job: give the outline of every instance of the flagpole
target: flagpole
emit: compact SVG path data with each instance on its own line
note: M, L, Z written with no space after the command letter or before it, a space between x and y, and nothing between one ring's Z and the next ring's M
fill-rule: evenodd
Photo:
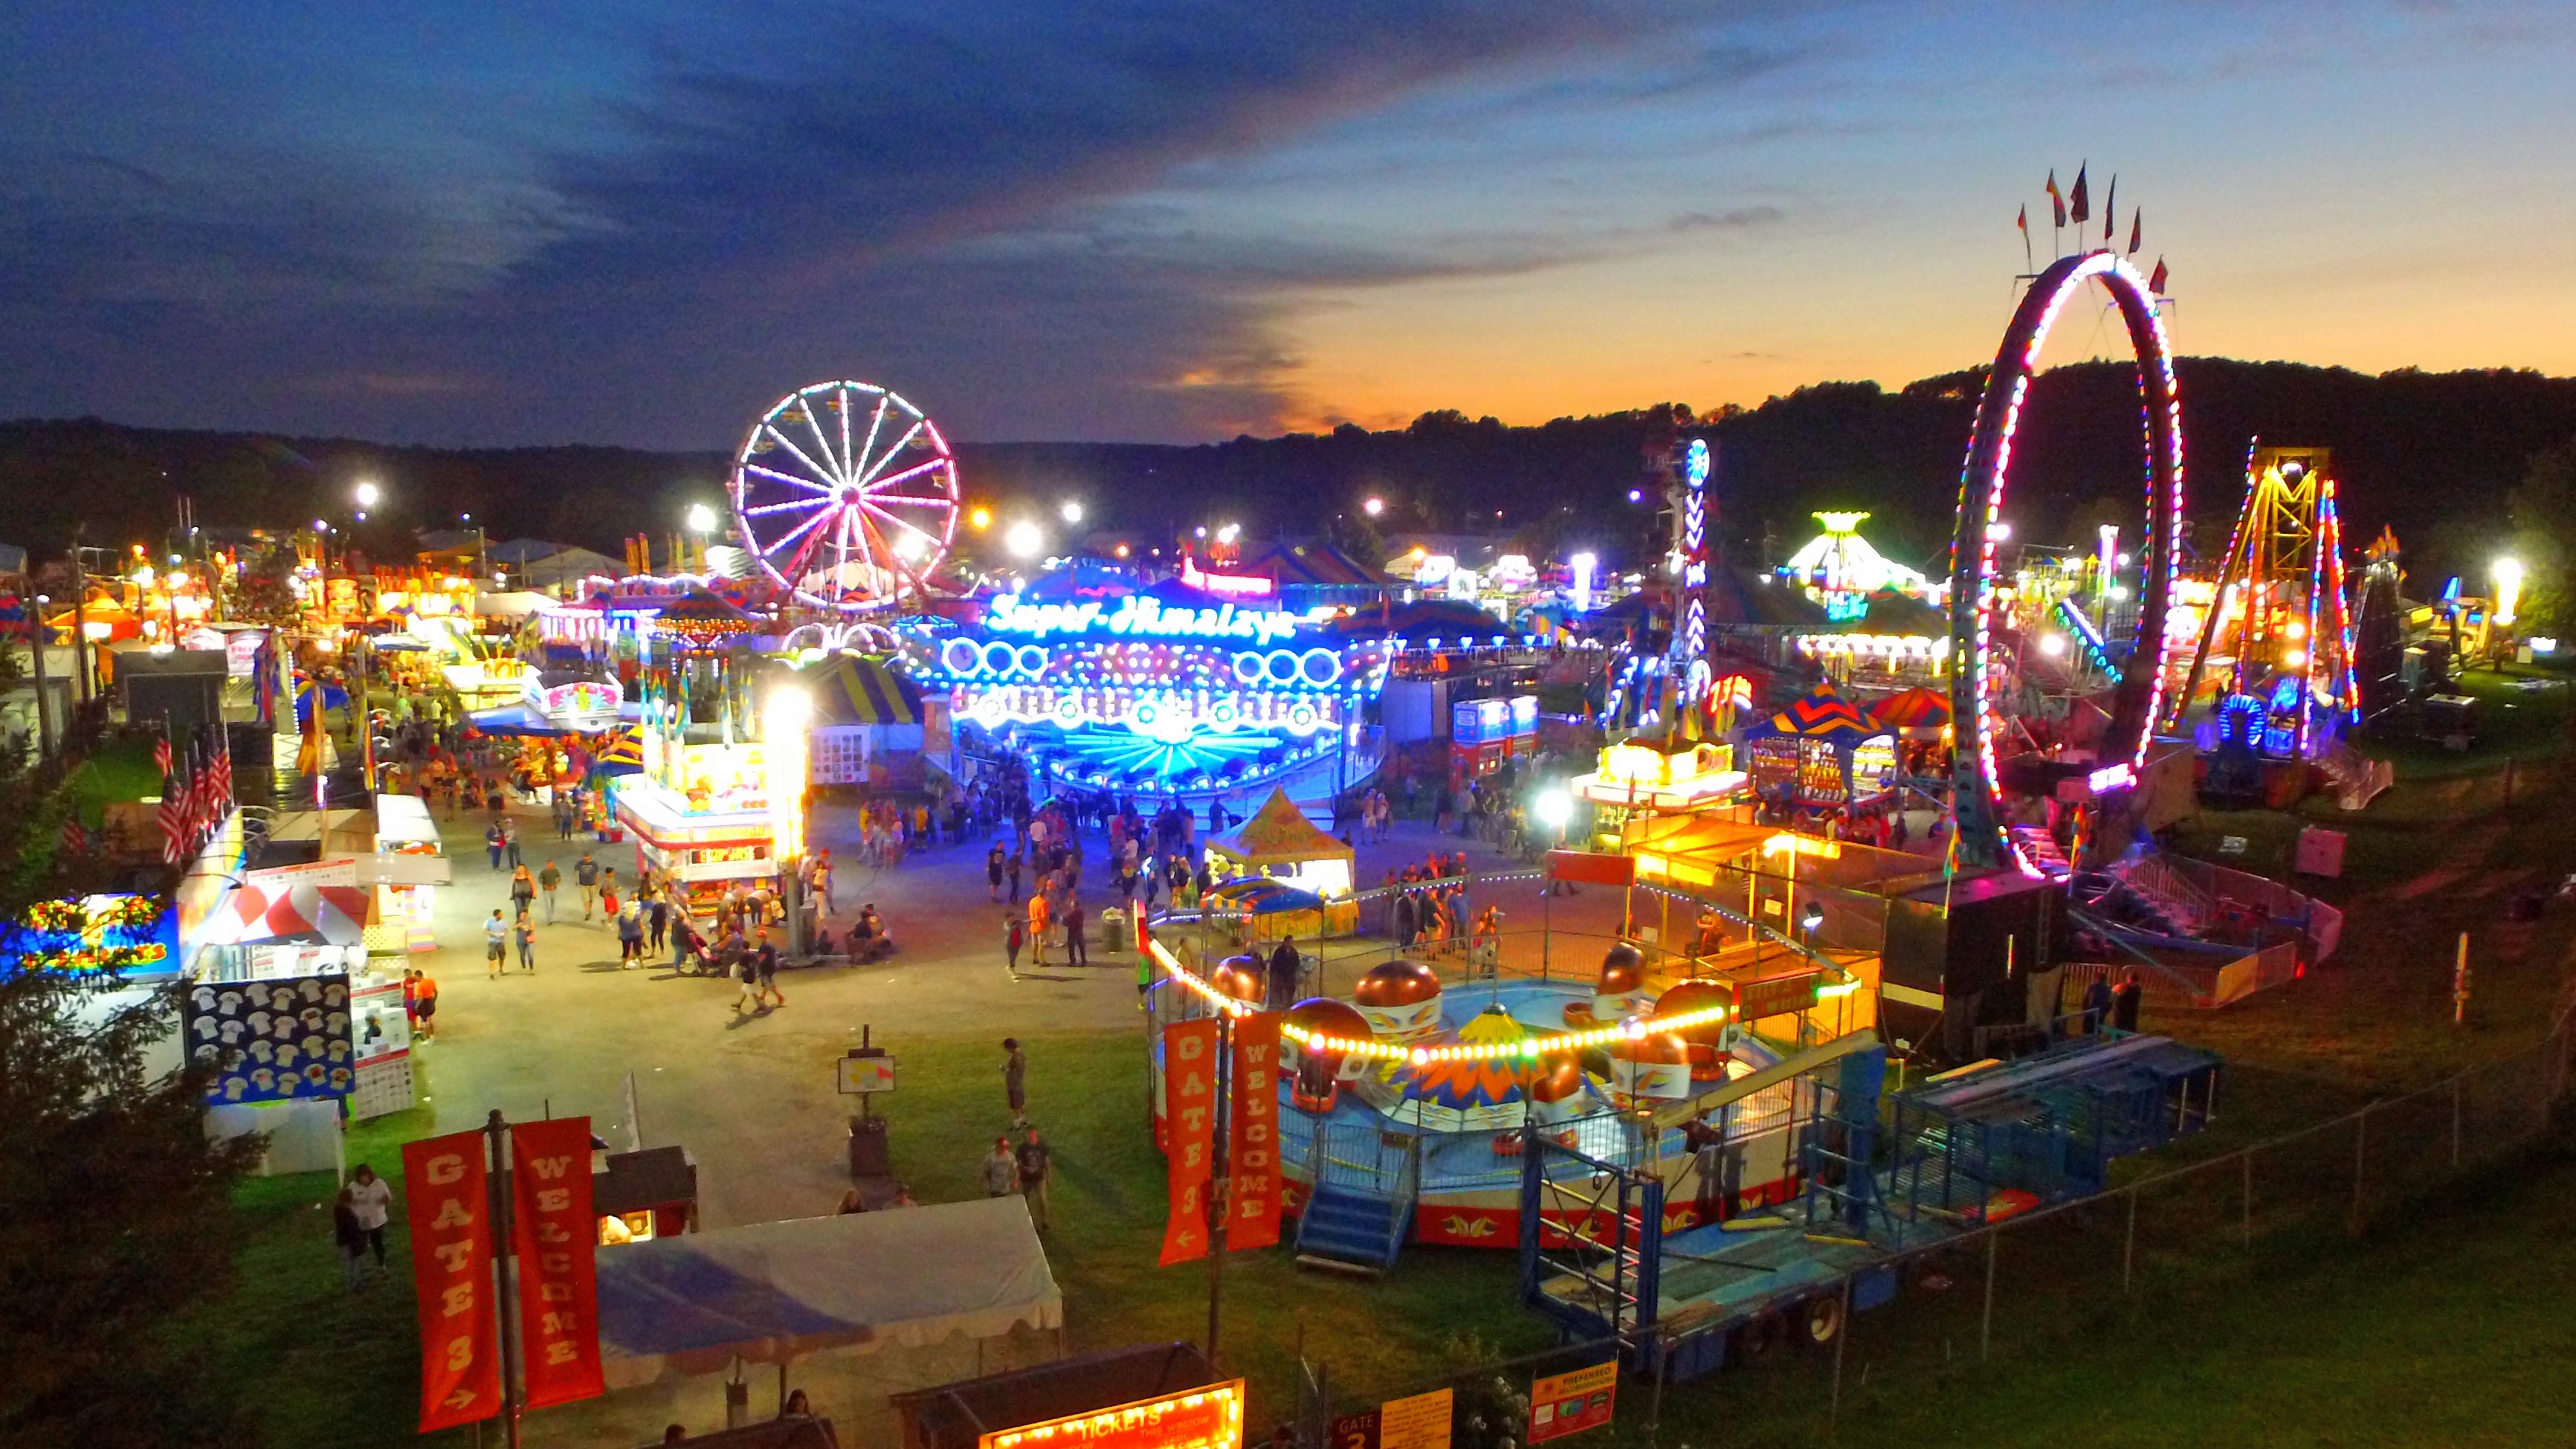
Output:
M1227 1252L1232 1180L1229 1150L1231 1096L1232 1012L1221 1008L1216 1015L1220 1029L1217 1054L1209 1203L1209 1290L1206 1357L1212 1370L1217 1364L1222 1297L1223 1267Z

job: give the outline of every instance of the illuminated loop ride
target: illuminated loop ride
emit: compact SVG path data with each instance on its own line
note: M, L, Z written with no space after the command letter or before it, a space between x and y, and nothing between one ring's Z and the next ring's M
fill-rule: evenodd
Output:
M2184 482L2180 403L2167 339L2149 282L2109 250L2060 258L2036 277L2008 326L1984 391L1964 467L1951 579L1952 643L1952 717L1974 733L1954 752L1953 793L1962 866L2011 866L2031 876L2045 874L2041 853L2013 830L1997 763L2005 732L1999 683L2016 670L2018 638L2009 636L1997 589L1997 545L2005 535L2002 518L2016 432L2042 347L2060 311L2090 283L2099 282L2119 309L2137 358L2142 401L2146 532L2135 630L2099 754L2106 767L2094 773L2096 793L2133 782L2146 760L2163 704L2173 644L2168 626L2180 550Z
M934 423L914 405L887 389L862 381L811 384L779 400L747 433L728 486L742 545L764 575L802 604L851 612L880 610L907 596L924 597L953 540L959 511L959 478L950 449Z

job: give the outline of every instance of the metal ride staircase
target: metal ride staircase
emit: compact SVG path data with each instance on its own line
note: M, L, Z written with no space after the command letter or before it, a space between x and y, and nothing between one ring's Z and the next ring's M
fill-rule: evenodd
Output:
M1358 1150L1347 1156L1335 1152L1335 1138L1358 1136L1356 1131L1335 1132L1319 1121L1309 1141L1309 1196L1299 1216L1294 1248L1299 1266L1375 1276L1391 1269L1410 1230L1419 1193L1421 1140L1414 1136L1405 1147L1390 1149L1383 1133L1367 1128L1369 1161L1359 1160Z
M2073 874L2073 867L2046 827L2032 825L2011 826L2011 836L2027 858L2052 880L2063 881Z
M1598 1333L1603 1326L1627 1347L1652 1330L1659 1315L1665 1187L1659 1178L1582 1153L1533 1128L1525 1130L1520 1239L1523 1299L1580 1334Z

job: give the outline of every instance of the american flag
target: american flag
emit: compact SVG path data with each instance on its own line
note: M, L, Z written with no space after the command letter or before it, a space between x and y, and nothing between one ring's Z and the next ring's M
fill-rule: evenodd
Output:
M158 818L164 837L164 858L166 863L177 866L187 858L191 842L187 839L190 826L189 810L190 788L176 773L165 772Z
M233 770L229 755L228 738L221 726L217 726L210 739L212 758L210 771L213 782L213 793L218 805L218 822L228 812L233 799Z
M195 841L201 842L219 827L227 812L228 797L220 790L212 760L215 753L202 730L192 743L192 789L191 810L192 832Z
M172 763L172 747L166 732L154 741L154 755L157 768L165 778L171 773Z

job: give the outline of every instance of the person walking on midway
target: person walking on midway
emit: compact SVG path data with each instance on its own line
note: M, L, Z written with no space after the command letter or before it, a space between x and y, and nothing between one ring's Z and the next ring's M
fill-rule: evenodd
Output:
M1268 962L1267 1009L1273 1011L1285 1011L1295 1004L1302 964L1293 936L1284 936Z
M833 897L833 872L829 847L819 850L811 864L811 889L814 896L821 902L823 911L827 915L836 909Z
M500 825L509 864L514 868L523 868L522 853L515 822L505 817Z
M1017 900L1021 898L1021 887L1023 875L1023 856L1015 851L1008 856L1006 862L1007 892L1003 898L1007 900Z
M734 971L739 987L737 999L732 1008L737 1019L746 1008L757 1008L759 1004L757 967L755 953L745 952L736 960Z
M1012 1125L1014 1129L1024 1128L1026 1104L1025 1085L1026 1059L1016 1038L1005 1038L1002 1043L1007 1055L1002 1067L1007 1105L1012 1115Z
M513 916L524 919L530 915L537 889L535 881L524 865L514 867L509 888Z
M774 998L774 1004L783 1007L785 1000L783 993L776 986L776 975L779 965L779 952L765 930L761 934L759 947L754 954L759 996Z
M359 1229L379 1268L386 1266L384 1230L388 1220L391 1201L390 1185L375 1174L369 1164L361 1162L354 1168L352 1180L347 1186L347 1198Z
M982 1162L983 1184L988 1198L1006 1197L1019 1190L1019 1176L1016 1157L1007 1135L996 1137L991 1151Z
M583 909L583 920L586 924L591 917L601 870L590 852L586 850L575 865L574 872L576 883L580 892Z
M534 923L529 915L523 912L517 918L513 926L513 933L520 970L524 973L532 973L534 969L533 954Z
M619 917L622 904L615 885L613 868L602 872L599 893L603 921L614 927Z
M485 839L490 865L493 872L497 873L501 871L505 845L503 833L500 825L496 823L487 828Z
M615 916L616 926L620 947L620 970L636 970L640 965L643 941L643 927L640 919L641 907L631 903Z
M1068 965L1087 966L1086 912L1078 896L1069 892L1065 903L1063 916L1067 947L1067 961Z
M416 973L408 992L413 1013L416 1042L425 1043L435 1039L434 1017L437 1009L438 987L436 979L425 972Z
M1049 1229L1050 1221L1047 1186L1051 1165L1051 1155L1036 1129L1030 1128L1016 1153L1019 1188L1027 1203L1036 1227L1041 1233Z
M673 908L665 894L655 897L646 908L647 923L649 928L649 949L657 956L665 947Z
M333 1221L335 1244L343 1260L345 1285L351 1294L360 1291L365 1280L365 1238L351 1200L354 1184L342 1186L333 1203Z
M1005 853L998 841L989 848L986 863L986 871L991 899L996 902L1002 901Z
M542 867L535 878L543 899L545 922L550 925L556 922L557 891L561 881L561 873L556 863L549 859Z
M1019 978L1017 963L1026 939L1026 922L1017 912L1006 912L1003 917L1004 941L1006 956L1006 968L1011 979L1016 982Z
M501 909L495 907L484 927L487 943L487 966L490 979L498 979L502 971L507 949L508 928Z

